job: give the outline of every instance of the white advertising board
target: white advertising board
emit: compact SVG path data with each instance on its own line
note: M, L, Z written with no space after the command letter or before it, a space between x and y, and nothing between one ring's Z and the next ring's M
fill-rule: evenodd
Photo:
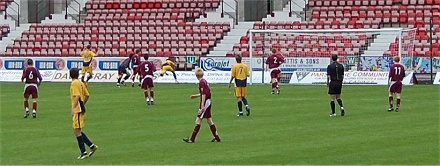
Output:
M20 70L0 70L0 82L20 82L21 80L22 72L24 71ZM44 82L48 81L52 81L53 76L54 76L56 71L54 70L47 70L43 71L40 71L40 73Z
M78 68L82 67L82 57L63 57L65 58L57 57L35 57L31 58L25 57L0 57L0 70L23 70L27 65L24 63L26 59L32 59L34 62L36 68L40 70L69 70L74 67ZM91 65L94 71L100 71L98 70L109 71L117 71L119 66L122 61L129 57L95 57L92 61ZM150 57L148 61L151 61L155 64L157 69L160 69L162 64L166 59L166 57Z
M118 72L116 71L94 71L94 73L92 79L89 80L89 82L116 82L118 77ZM59 70L61 71L56 71L56 72L53 77L52 82L70 82L71 80L69 75L69 71L63 70Z
M434 80L433 84L440 85L440 72L437 72Z
M209 83L229 83L229 81L231 77L231 72L229 71L207 71L204 73L204 77L208 82ZM183 71L181 72L177 71L176 74L177 79L179 83L198 83L198 81L196 77L194 72L190 71ZM173 75L170 72L169 74L159 78L155 80L155 82L160 83L175 83ZM261 72L252 72L253 76L253 82L256 83L261 83L261 80L263 80L262 76L263 72L259 71ZM264 72L264 83L269 83L270 81L270 75L268 72ZM249 79L248 82L250 81Z
M388 85L388 72L381 72L361 71L355 71L351 72L344 72L344 84L349 84L370 85ZM289 83L292 84L321 84L326 85L327 73L325 72L301 72L295 71L293 74ZM409 72L402 82L405 85L410 85L413 73L414 72Z
M231 77L230 72L224 71L205 71L204 78L210 83L228 83ZM117 71L95 71L93 77L89 82L112 82L116 83L118 76ZM199 83L193 71L176 71L177 80L181 83ZM57 71L53 76L52 82L71 82L68 71L62 71ZM174 78L172 74L168 73L169 74L158 78L153 82L157 83L175 83ZM262 72L253 72L254 76L254 81L260 81L256 83L261 83L262 77ZM265 83L270 83L270 76L268 72L265 72Z
M291 73L294 71L325 71L329 63L330 65L330 58L315 58L311 57L307 58L307 57L302 58L296 57L285 57L285 63L280 66L281 70L285 73ZM230 71L232 67L236 62L235 58L231 57L201 57L199 63L201 68L206 71ZM260 71L264 70L265 66L265 58L252 58L252 66L250 66L250 58L246 57L241 61L251 67L253 71Z

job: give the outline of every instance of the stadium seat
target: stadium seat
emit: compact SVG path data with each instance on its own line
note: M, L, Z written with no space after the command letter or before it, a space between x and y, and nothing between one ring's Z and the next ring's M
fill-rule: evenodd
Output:
M10 28L8 24L0 24L0 40L2 40L2 38L7 36L10 31Z

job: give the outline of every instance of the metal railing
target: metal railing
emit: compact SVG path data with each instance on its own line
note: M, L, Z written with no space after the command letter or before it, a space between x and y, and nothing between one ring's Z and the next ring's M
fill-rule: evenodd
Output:
M433 47L433 32L434 30L433 25L433 21L432 16L429 21L429 35L430 43L429 41L430 47L429 46L430 50L430 63L431 67L430 72L431 70L430 75L430 82L433 83L434 83L434 79L433 66L433 59L434 55L432 54L434 54Z
M67 17L69 16L74 19L77 23L80 23L81 21L81 5L78 1L74 0L70 0L71 2L72 3L68 3L69 0L65 0L66 4L65 11L65 19L69 18ZM68 13L68 10L69 8L78 13L76 17L75 15L77 14ZM73 3L79 4L78 5L78 9L77 9L70 5Z
M295 2L293 1L295 0L290 0L289 7L289 17L292 17L293 13L302 18L301 19L301 20L305 20L306 16L307 18L307 14L306 10L308 9L304 8L303 11L304 15L295 11L292 10L292 4L294 4L299 7L301 8L303 7ZM308 1L304 0L305 4L307 4L307 2Z
M16 26L19 27L20 23L20 6L17 2L13 1L12 0L11 5L13 4L16 5L18 10L16 10L12 7L9 7L9 9L10 9L14 12L16 13L8 13L6 9L5 12L4 19L7 19L8 15L12 20L14 20ZM14 17L14 14L16 14L17 18Z
M222 4L221 8L222 12L221 13L221 17L223 18L225 14L226 14L231 17L234 21L235 25L238 25L239 20L238 9L238 1L236 0L234 0L235 4L235 7L233 7L229 4L225 2L224 1L224 0L221 1ZM231 8L235 10L235 16L229 13L224 11L224 5L226 5Z

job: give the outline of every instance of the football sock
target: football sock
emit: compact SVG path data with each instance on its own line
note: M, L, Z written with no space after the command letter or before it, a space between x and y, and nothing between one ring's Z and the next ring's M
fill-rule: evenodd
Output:
M24 105L25 111L29 111L29 105L28 101L24 101Z
M275 89L276 88L275 83L274 81L272 84L272 89Z
M172 72L173 74L174 79L177 80L177 78L175 72Z
M331 101L330 104L332 112L332 114L335 114L335 102L333 101Z
M243 97L242 100L244 105L247 106L248 106L248 102L246 98Z
M343 108L343 103L341 99L337 99L337 101L340 107Z
M81 78L81 81L84 82L85 75L84 77L84 74Z
M401 100L400 98L397 98L396 105L397 108L400 108L400 104Z
M92 143L88 137L87 137L85 133L81 132L83 139L85 144L92 148L93 143Z
M76 137L78 142L79 150L80 148L81 153L85 153L86 151L84 143L84 140L82 134L81 136Z
M274 87L272 87L278 89L278 82L274 82L274 86L273 84Z
M242 109L242 103L243 102L239 101L237 103L239 111L240 112L244 111Z
M125 80L129 79L131 75L130 74L126 74L125 78L124 76L124 80Z
M92 77L92 75L90 75L87 77L87 81L89 81Z
M393 96L389 96L389 102L391 109L393 106Z
M199 131L201 126L200 124L196 124L196 127L195 125L194 130L191 136L190 140L194 142Z
M215 124L214 124L210 126L211 131L216 140L220 140L219 136L217 132L217 130Z
M121 81L122 77L121 75L118 79L117 83L119 84Z
M154 96L154 91L152 89L150 92L150 96L153 100Z
M37 102L33 102L32 104L33 108L33 111L37 111Z

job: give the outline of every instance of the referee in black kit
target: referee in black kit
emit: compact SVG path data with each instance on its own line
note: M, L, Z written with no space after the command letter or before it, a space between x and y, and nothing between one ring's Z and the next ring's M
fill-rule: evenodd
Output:
M344 69L343 65L337 62L338 56L334 53L331 57L332 61L331 64L328 65L327 70L327 87L329 88L328 93L330 96L330 100L331 98L330 104L332 112L329 117L334 117L336 116L335 109L335 99L336 99L340 107L341 112L341 116L344 116L345 114L342 101L340 95L341 93L344 74Z

